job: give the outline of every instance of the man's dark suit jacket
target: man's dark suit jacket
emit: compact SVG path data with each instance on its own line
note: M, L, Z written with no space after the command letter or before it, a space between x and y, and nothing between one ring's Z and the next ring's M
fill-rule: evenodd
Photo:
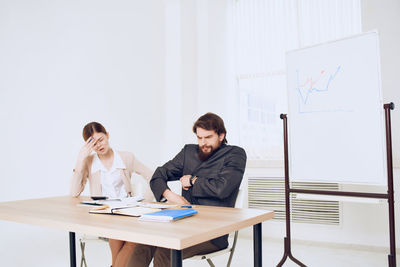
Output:
M167 181L173 181L178 180L185 175L193 175L198 177L193 186L186 190L182 190L182 196L186 198L191 204L200 205L222 206L227 207L234 207L239 187L241 183L245 169L246 161L246 153L242 148L223 144L214 152L210 158L205 161L201 161L198 156L199 145L190 144L185 146L174 158L162 166L157 168L150 182L151 188L157 201L161 201L163 192L168 188ZM228 244L226 235L211 241L219 248L226 248Z

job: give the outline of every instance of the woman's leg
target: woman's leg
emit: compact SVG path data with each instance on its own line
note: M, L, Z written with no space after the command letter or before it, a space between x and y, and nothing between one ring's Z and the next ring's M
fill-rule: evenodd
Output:
M126 267L127 264L129 260L136 245L136 243L128 242L124 242L124 243L117 256L115 262L113 260L113 267Z
M116 262L118 255L120 251L124 245L125 241L118 240L114 239L109 239L109 245L111 250L112 258L112 266L115 267Z

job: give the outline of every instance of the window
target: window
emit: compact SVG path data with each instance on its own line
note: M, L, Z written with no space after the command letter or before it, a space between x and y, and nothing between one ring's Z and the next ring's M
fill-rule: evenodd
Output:
M286 76L285 55L286 51L341 38L361 32L361 13L360 0L333 0L329 1L305 0L233 0L229 1L230 23L234 47L235 77L236 88L239 92L240 126L240 146L245 147L249 160L274 160L283 158L282 122L279 115L287 112L286 93Z

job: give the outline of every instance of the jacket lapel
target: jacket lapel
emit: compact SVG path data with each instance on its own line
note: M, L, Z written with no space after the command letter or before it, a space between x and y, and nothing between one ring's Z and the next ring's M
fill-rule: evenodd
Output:
M120 172L125 188L126 191L129 196L133 195L132 194L132 191L130 179L128 170L126 169L121 169Z

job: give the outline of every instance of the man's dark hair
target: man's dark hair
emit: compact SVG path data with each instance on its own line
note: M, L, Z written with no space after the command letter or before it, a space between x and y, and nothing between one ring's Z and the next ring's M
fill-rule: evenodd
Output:
M222 142L222 143L226 144L227 142L226 135L226 131L223 120L218 115L209 112L203 115L194 123L193 128L193 132L196 134L197 127L199 127L206 130L214 130L218 135L223 134L225 134L225 136Z

